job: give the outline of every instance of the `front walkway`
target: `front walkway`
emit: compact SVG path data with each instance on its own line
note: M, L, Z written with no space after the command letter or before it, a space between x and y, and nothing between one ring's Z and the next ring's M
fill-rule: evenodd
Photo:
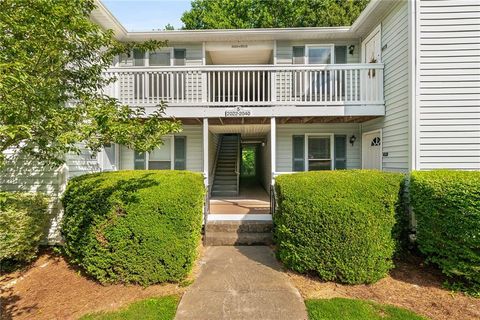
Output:
M198 278L195 282L183 296L179 305L175 319L180 320L186 319L209 320L229 319L236 320L267 319L278 320L303 320L308 318L303 300L298 291L291 283L288 277L282 273L280 265L275 258L272 250L265 246L227 246L225 247L208 247L202 260L201 270Z

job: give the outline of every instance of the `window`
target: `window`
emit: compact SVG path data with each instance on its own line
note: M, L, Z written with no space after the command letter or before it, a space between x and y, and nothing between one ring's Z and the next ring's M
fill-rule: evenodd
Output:
M186 170L186 136L177 136L173 137L165 137L163 145L146 154L135 151L134 154L134 170L168 170L172 169L179 170Z
M307 47L308 51L307 54L308 60L308 64L328 64L333 63L333 45L324 45L320 46L314 45L316 46L309 46Z
M300 171L331 170L335 169L340 170L346 169L347 153L347 135L320 134L305 135L292 135L292 172Z
M153 170L166 170L171 169L171 150L172 138L166 138L163 145L157 148L150 152L149 151L148 169Z
M186 49L174 49L174 65L177 66L182 66L186 65Z
M307 143L307 167L308 171L327 170L331 170L332 168L331 136L311 135L313 136L308 136Z
M170 58L170 51L154 51L149 53L149 66L169 66L171 65Z
M346 135L335 135L334 138L334 158L335 160L334 167L337 171L338 170L346 169L346 155L347 143L347 139Z
M133 64L135 66L144 66L145 64L145 51L137 49L134 49L133 52L133 59L134 57Z
M146 166L145 153L134 151L134 169L137 170L142 170L146 169Z
M296 172L297 171L305 171L305 154L304 150L305 138L303 135L294 135L292 138L292 171Z
M177 170L186 170L186 137L184 136L175 136L174 139L174 169Z

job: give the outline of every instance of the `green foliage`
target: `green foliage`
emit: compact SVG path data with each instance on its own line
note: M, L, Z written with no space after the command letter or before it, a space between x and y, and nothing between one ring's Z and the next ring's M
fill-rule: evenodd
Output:
M87 273L103 283L138 283L144 285L169 281L181 281L188 274L196 257L196 252L201 234L204 191L203 178L201 174L183 171L119 171L81 176L73 179L69 183L63 199L64 209L64 218L62 224L62 233L65 239L65 252L72 262L78 264Z
M346 0L342 1L332 0L210 0L193 0L191 9L183 14L182 19L185 29L229 29L238 28L242 29L257 28L312 27L341 26L351 25L366 6L370 0Z
M471 294L480 296L480 171L457 171L439 170L437 171L420 171L412 173L410 188L411 201L417 222L417 239L419 250L427 256L427 260L439 266L443 273L452 278L451 283L453 288L466 290Z
M254 146L247 146L242 149L241 175L244 176L254 176L256 173L256 160L255 153L256 155L256 150Z
M28 262L35 258L48 218L48 203L47 198L40 194L16 193L10 193L4 192L0 194L0 263L7 263Z
M278 213L274 215L275 231L275 238L278 245L278 255L287 267L301 273L314 272L325 280L352 284L361 283L372 283L384 277L393 266L392 259L396 242L392 234L396 220L395 216L398 205L403 175L376 171L357 170L310 172L279 176L276 181L276 188L278 204Z
M172 320L174 318L179 300L178 296L164 296L166 297L150 298L132 303L128 307L118 311L112 312L104 312L86 315L80 318L80 320L135 320L139 319L146 320Z
M11 148L45 164L56 165L62 163L66 152L79 153L78 142L85 142L86 146L97 152L104 143L117 142L139 151L150 151L162 143L162 135L181 130L179 122L164 118L164 104L160 105L158 111L148 116L143 108L135 109L122 105L115 99L105 96L99 89L114 80L104 77L102 72L110 66L115 56L123 52L128 52L133 48L152 49L165 45L164 41L149 41L142 43L121 43L115 40L111 31L104 31L89 18L94 7L94 0L53 1L49 0L2 0L0 4L0 75L0 156L6 150Z
M334 298L332 299L328 299L306 300L306 305L310 320L329 320L338 319L361 320L419 320L426 319L408 310L388 305L383 305L369 301L341 298Z

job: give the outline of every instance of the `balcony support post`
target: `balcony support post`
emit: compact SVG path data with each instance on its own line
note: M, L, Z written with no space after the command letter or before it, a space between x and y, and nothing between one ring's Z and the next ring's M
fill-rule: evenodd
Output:
M209 161L208 157L209 151L208 153L209 148L208 125L208 118L203 118L203 166L204 182L206 187L208 187L209 183Z
M271 117L270 121L271 125L270 132L270 145L271 151L270 149L271 154L270 159L271 157L271 185L275 184L274 183L274 177L276 170L276 119L275 117Z

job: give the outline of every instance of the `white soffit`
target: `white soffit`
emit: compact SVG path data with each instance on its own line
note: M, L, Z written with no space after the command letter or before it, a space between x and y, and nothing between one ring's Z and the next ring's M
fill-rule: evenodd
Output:
M242 125L210 125L209 130L213 133L219 134L240 133L243 138L253 138L266 136L270 130L270 125L254 124L246 124Z

